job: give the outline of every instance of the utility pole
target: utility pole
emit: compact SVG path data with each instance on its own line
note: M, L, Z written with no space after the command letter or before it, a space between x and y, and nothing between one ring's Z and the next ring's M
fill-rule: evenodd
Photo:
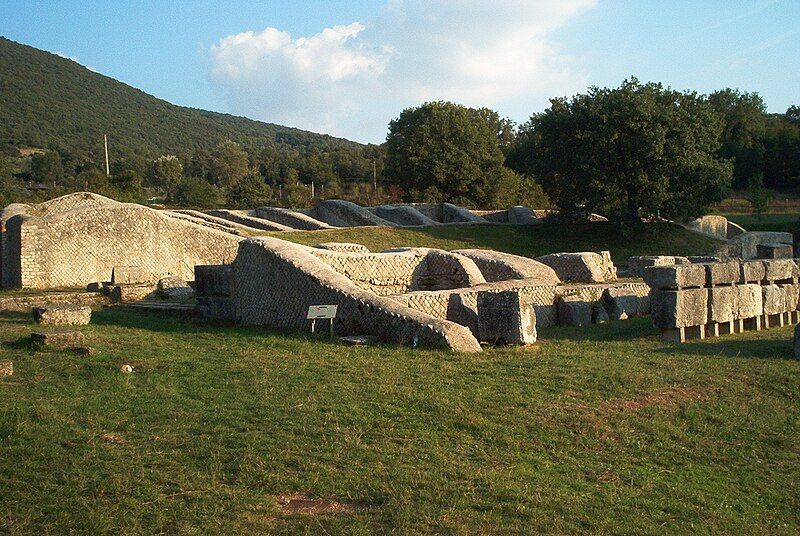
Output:
M374 192L377 193L377 183L376 162L374 156L372 160L373 166L373 182Z
M312 179L311 188L311 196L313 200L315 196L315 184L313 180Z
M104 134L104 146L105 156L106 172L107 176L110 176L109 158L108 149L108 143L107 136L108 135Z

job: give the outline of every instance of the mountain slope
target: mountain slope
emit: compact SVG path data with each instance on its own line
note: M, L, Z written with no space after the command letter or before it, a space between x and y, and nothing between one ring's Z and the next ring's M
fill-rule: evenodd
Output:
M343 139L229 115L176 106L104 75L91 71L71 60L0 37L0 145L17 147L30 146L58 146L93 152L100 146L103 134L107 133L116 150L149 155L213 147L230 138L246 147L255 147L275 142L296 146L313 146L324 148L343 146L358 148L360 144Z

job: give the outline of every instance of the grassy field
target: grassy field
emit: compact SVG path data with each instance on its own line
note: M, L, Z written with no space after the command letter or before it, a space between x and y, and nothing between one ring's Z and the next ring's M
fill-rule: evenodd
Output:
M356 228L315 231L264 233L280 238L308 245L324 242L353 242L365 245L372 251L381 251L388 248L407 246L430 247L448 250L470 248L492 249L532 257L558 252L610 250L616 263L624 265L629 257L635 255L697 255L711 252L719 242L671 224L651 224L646 227L646 231L634 236L624 236L616 226L606 223L590 223L581 225L565 225L545 224L537 226L513 225L471 225L400 228L377 227L372 229Z
M660 342L647 318L585 328L550 328L533 347L488 350L477 356L386 347L354 348L256 329L226 327L110 309L98 312L85 331L88 343L102 351L99 356L82 356L65 351L36 351L25 342L33 326L27 316L0 314L0 355L15 362L15 376L0 379L0 532L12 534L200 534L361 534L378 533L511 534L595 532L610 533L679 533L796 534L800 529L800 363L791 359L791 328L735 335L676 347ZM287 514L278 507L278 497L297 493L343 503L337 513L325 515ZM124 362L134 365L135 373L126 376L117 370Z

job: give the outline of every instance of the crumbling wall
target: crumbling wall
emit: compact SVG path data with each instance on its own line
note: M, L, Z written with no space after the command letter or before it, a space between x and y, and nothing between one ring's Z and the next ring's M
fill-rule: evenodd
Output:
M274 207L260 207L254 210L254 216L264 219L298 230L310 230L329 229L333 227L327 223L316 219L302 212L289 209Z
M468 329L460 325L426 315L358 287L346 276L337 272L312 253L312 249L276 239L265 237L243 240L233 266L234 294L238 304L238 312L242 323L252 325L265 325L277 328L306 330L310 327L306 315L309 305L336 304L338 309L334 325L338 335L377 335L381 340L411 346L422 346L468 352L480 352L480 345Z
M424 226L437 225L440 223L433 220L422 213L413 206L403 205L383 205L371 210L379 217L402 226Z
M547 265L532 259L507 253L478 249L464 249L453 252L467 257L474 261L481 271L486 281L491 282L513 279L529 279L534 280L543 285L556 285L561 282L555 271Z
M412 290L434 290L466 287L486 282L476 264L466 257L441 250L422 248L410 248L381 253L351 253L314 249L312 253L362 288L383 296L403 293Z
M374 214L365 208L351 202L342 200L326 200L321 202L313 209L312 214L317 218L331 225L339 227L366 226L397 226L394 222L388 221Z
M54 213L44 218L23 214L12 217L7 225L12 253L16 265L4 278L6 286L29 288L51 288L84 286L93 282L109 280L114 265L139 266L151 273L154 279L173 274L188 280L193 280L193 267L197 264L229 264L236 255L239 237L172 218L141 205L115 203L85 206L62 212Z

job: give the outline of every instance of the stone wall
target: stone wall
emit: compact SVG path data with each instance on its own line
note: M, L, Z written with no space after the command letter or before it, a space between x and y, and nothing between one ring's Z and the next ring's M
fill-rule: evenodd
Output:
M310 252L351 280L355 284L380 296L398 294L414 290L435 290L466 287L486 282L480 271L473 261L463 256L441 250L422 248L410 248L381 253L351 253L314 249Z
M331 229L331 225L316 219L302 212L288 209L273 207L260 207L254 210L254 216L265 219L299 230L308 230Z
M337 200L326 200L321 202L312 210L312 214L318 219L336 227L369 226L397 226L394 223L379 217L363 207L349 201Z
M285 329L308 330L310 323L305 316L310 305L332 304L339 306L334 324L337 335L374 335L385 341L404 345L451 349L456 351L477 352L482 349L470 331L463 326L427 315L404 306L388 298L383 298L359 287L345 275L337 272L314 254L311 249L274 238L263 237L243 240L233 266L234 293L241 322L250 325L263 325Z
M188 280L193 280L193 267L197 264L223 264L231 262L237 253L239 237L172 218L141 205L114 203L78 207L64 212L45 211L45 218L24 214L12 217L6 224L10 254L4 263L3 278L6 287L42 288L79 287L94 282L109 280L114 265L140 266L151 273L154 280L169 275L175 275Z
M467 257L474 261L481 271L487 282L493 282L511 279L532 279L543 285L557 285L561 282L555 271L545 264L529 258L501 252L478 249L467 249L463 250L457 250L453 252Z

